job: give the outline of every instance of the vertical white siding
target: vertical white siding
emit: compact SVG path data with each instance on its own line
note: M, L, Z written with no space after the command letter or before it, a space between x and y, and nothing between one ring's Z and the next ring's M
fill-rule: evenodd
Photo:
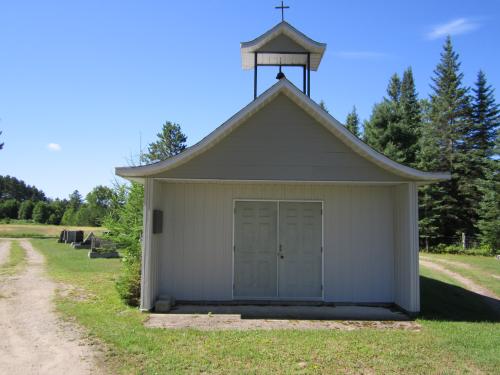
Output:
M395 204L394 217L395 237L394 235L395 251L395 303L409 312L418 312L420 309L420 303L418 250L418 213L417 190L414 183L409 183L394 187Z
M162 195L162 186L160 182L152 179L147 179L144 184L143 228L142 251L141 293L141 298L140 305L142 310L148 310L152 309L158 293L159 287L159 280L158 275L161 264L159 255L162 247L162 238L161 234L152 234L153 210L157 209L161 210L164 199Z
M169 294L181 300L232 300L232 273L233 199L324 200L324 297L326 301L347 302L394 302L394 291L394 221L393 186L341 186L319 185L258 184L176 183L161 183L161 197L156 203L164 212L164 229L159 247L158 270L158 288L154 294Z

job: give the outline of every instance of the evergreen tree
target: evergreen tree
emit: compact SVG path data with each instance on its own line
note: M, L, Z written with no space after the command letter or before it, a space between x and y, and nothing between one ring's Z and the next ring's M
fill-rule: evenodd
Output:
M389 100L393 102L394 103L399 103L401 95L401 88L402 90L401 84L402 86L401 80L398 74L396 73L395 73L391 76L390 81L387 89L387 93L389 97Z
M470 197L470 192L466 191L471 185L467 178L469 169L466 162L465 138L471 127L468 91L462 84L463 75L460 71L459 55L454 51L450 38L448 36L441 54L441 59L434 72L431 98L428 116L429 120L422 129L422 136L419 165L422 170L432 170L451 171L453 179L425 187L425 193L429 200L427 207L421 207L421 224L423 233L433 232L436 227L438 235L437 241L450 243L455 241L459 232L465 232L471 234L475 213Z
M399 144L399 124L401 121L400 100L401 90L401 81L398 75L394 74L391 78L387 90L388 98L384 97L382 102L375 105L369 120L364 122L364 141L372 147L392 159L398 162L405 162L405 157L403 149Z
M83 199L81 195L78 190L74 190L69 196L69 201L68 205L74 210L77 211L83 203Z
M8 175L4 176L0 176L0 201L10 199L15 199L21 202L28 199L33 200L31 201L47 200L43 191L40 190L33 186L28 185L23 181L11 176Z
M151 163L161 161L178 154L186 148L187 137L181 130L180 125L167 121L163 126L161 132L157 134L158 140L149 144L148 149L148 153L141 155L141 161Z
M411 68L408 68L404 73L402 81L396 73L391 78L387 90L388 97L384 98L382 102L375 105L369 120L365 122L364 140L371 146L397 162L412 166L416 166L416 155L418 147L418 140L419 130L421 126L421 110Z
M479 206L478 213L479 217L478 226L480 233L481 242L491 248L493 252L500 253L500 160L496 157L489 160L488 161L490 165L486 170L485 177L478 182L482 195L482 200ZM497 157L500 152L500 138L497 132L496 153Z
M359 117L355 106L353 106L353 108L351 112L347 115L346 122L346 128L350 131L356 136L359 137Z
M125 267L123 273L117 281L116 286L122 299L131 305L138 306L140 295L141 263L141 247L140 242L143 226L143 211L144 191L143 186L137 183L129 185L117 185L114 189L112 198L109 202L109 209L103 225L110 230L108 237L119 245L124 255L123 259ZM141 160L152 163L164 160L181 152L186 148L185 144L187 137L183 134L179 125L167 122L163 125L162 132L158 133L158 140L148 146L149 153L141 156Z
M493 89L487 82L486 76L483 71L479 71L473 92L472 112L473 128L469 138L470 148L478 151L478 156L485 159L492 156L495 142L496 133L500 123L500 106L496 103Z
M405 155L405 164L412 166L416 166L416 156L418 149L418 141L422 124L422 109L418 97L411 66L404 71L401 87L400 104L401 115L400 130L400 144Z

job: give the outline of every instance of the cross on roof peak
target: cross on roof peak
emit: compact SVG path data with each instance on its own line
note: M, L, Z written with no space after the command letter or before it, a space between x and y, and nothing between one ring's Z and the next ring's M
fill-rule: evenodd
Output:
M285 9L289 9L290 7L291 6L286 6L284 5L284 1L281 1L281 6L275 6L275 9L281 9L282 21L284 21L284 11Z

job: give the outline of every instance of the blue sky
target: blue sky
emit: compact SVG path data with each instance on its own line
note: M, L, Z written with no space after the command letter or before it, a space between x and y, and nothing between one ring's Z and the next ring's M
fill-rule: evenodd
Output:
M85 194L96 184L112 184L114 167L128 164L130 157L138 154L141 141L143 147L152 141L166 119L180 123L192 145L252 100L253 90L253 73L241 69L239 42L253 39L280 21L280 13L273 8L280 2L272 0L246 1L235 0L219 1L28 1L18 0L0 2L0 128L5 146L0 153L0 175L10 174L42 189L51 197L65 197L76 188ZM456 50L460 53L466 85L472 85L478 70L483 69L493 87L500 88L500 50L498 46L500 34L500 2L495 0L467 1L323 1L289 0L290 10L286 12L286 20L312 38L329 45L318 72L311 73L311 97L317 101L324 100L332 115L343 122L354 104L362 118L368 118L374 103L382 99L390 75L412 65L420 97L428 96L430 80L446 35L451 34ZM259 85L260 92L274 83L275 68L263 69ZM295 78L295 73L285 70L288 77Z

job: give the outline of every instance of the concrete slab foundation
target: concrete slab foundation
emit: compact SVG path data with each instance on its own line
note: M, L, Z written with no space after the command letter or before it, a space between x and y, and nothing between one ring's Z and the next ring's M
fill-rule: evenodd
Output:
M148 327L173 329L190 328L205 330L232 329L242 330L247 329L338 329L349 330L365 328L420 330L420 324L410 321L408 316L401 312L381 307L353 306L253 306L183 305L174 306L169 314L151 314L145 323Z

